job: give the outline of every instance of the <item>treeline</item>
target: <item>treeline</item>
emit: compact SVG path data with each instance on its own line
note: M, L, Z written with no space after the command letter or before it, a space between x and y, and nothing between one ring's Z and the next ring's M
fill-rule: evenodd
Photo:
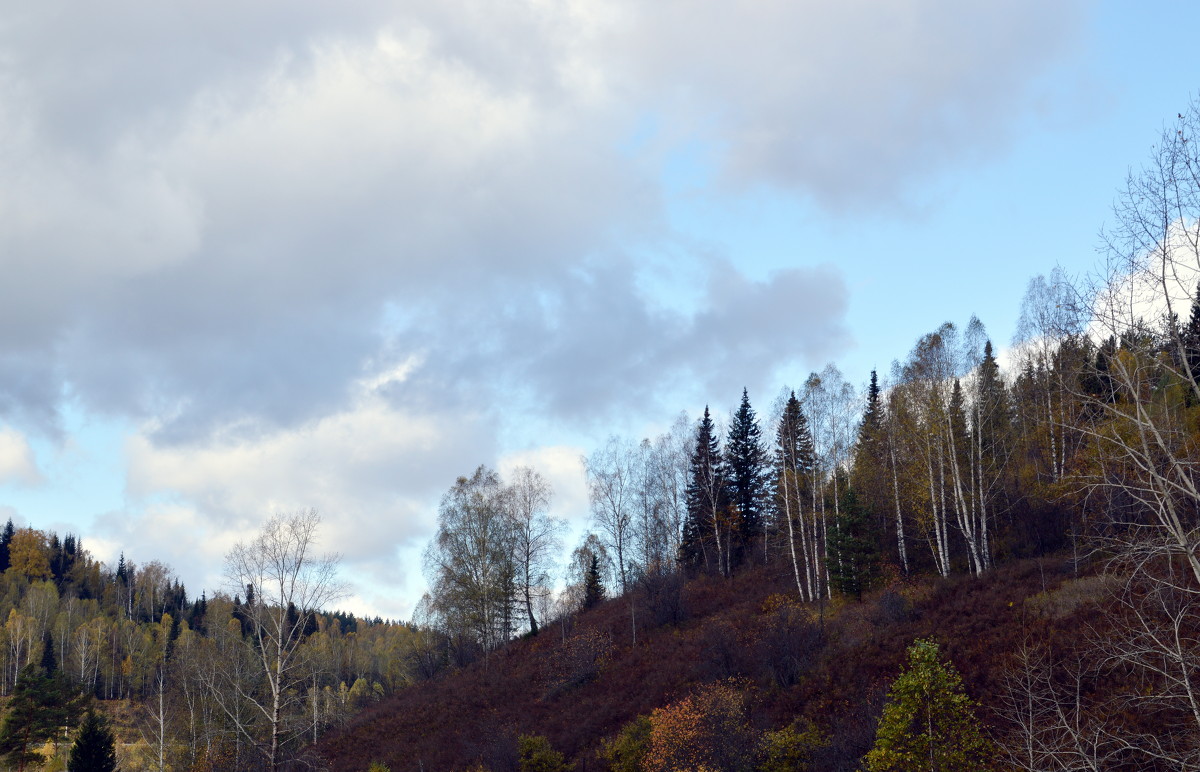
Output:
M122 556L115 568L94 560L77 537L14 527L10 520L0 535L0 696L8 697L52 663L73 693L124 706L113 710L133 721L117 729L131 746L122 751L126 768L214 770L264 767L264 750L270 739L270 719L261 712L269 685L255 651L259 645L256 626L263 605L252 583L242 593L206 595L190 600L184 586L166 565L153 561L140 566ZM294 637L296 649L286 686L294 698L283 703L287 746L278 758L293 757L324 728L338 724L361 708L408 685L417 676L427 634L408 625L313 608L301 610L292 605L284 613L297 627ZM16 752L27 753L50 737L31 736Z

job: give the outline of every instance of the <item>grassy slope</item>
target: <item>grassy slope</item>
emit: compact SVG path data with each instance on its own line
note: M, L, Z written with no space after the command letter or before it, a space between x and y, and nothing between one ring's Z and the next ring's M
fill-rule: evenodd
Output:
M1025 600L1071 577L1063 560L1043 559L1008 563L982 579L959 577L899 583L856 602L843 602L824 610L807 608L810 624L784 624L784 616L770 609L769 595L789 592L788 576L761 568L728 580L701 576L683 587L686 620L639 633L636 647L632 647L628 601L618 598L580 617L566 639L589 635L610 643L596 678L575 687L554 687L554 675L567 650L560 627L547 628L536 638L518 641L482 662L401 693L356 717L346 728L323 739L321 751L336 770L365 770L372 760L383 761L393 770L457 770L481 760L497 771L510 765L517 734L540 734L576 761L578 771L604 769L595 753L602 739L614 735L625 722L683 695L697 683L728 676L745 678L750 689L750 721L760 728L775 728L803 714L833 734L834 741L819 765L826 769L846 768L869 747L888 684L900 670L906 648L915 638L934 636L962 674L968 691L984 705L983 720L994 725L1000 673L1023 636L1052 641L1074 636L1090 612L1086 605L1070 614L1035 614ZM790 664L801 671L799 679L776 675Z

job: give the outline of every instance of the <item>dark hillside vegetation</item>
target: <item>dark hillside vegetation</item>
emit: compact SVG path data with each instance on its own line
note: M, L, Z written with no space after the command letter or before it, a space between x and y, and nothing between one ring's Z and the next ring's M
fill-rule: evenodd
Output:
M936 638L961 672L968 692L981 701L983 722L996 734L1009 730L1002 713L1003 675L1013 666L1012 655L1026 639L1067 646L1095 616L1094 597L1048 616L1040 611L1057 590L1078 580L1068 560L1056 558L1007 563L985 579L960 577L903 582L867 594L861 602L841 600L827 608L823 621L818 609L789 601L788 575L761 568L728 579L702 575L682 587L686 620L641 632L634 648L627 599L613 600L580 615L566 633L551 625L535 638L520 641L461 670L397 694L362 713L322 741L320 751L334 769L366 770L371 762L382 762L394 770L457 770L480 763L495 772L518 769L517 740L520 735L542 735L581 770L610 768L598 753L629 722L677 700L703 684L734 678L748 698L748 725L759 733L806 718L820 730L826 741L812 756L813 769L853 770L871 745L887 687L901 669L907 648L916 638Z

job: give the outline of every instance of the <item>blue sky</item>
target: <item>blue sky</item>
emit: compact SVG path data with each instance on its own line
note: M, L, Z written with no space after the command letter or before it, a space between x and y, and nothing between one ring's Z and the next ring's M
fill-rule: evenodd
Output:
M317 2L126 4L100 11L54 2L0 12L0 160L10 184L0 203L0 511L19 523L77 533L101 560L166 561L195 592L220 588L222 555L274 512L315 505L325 517L324 546L342 553L354 610L406 618L423 589L419 554L434 527L437 497L476 465L533 464L555 484L555 511L582 532L588 510L578 459L612 433L635 437L664 429L679 411L728 413L745 385L762 414L781 388L834 361L854 384L906 354L920 334L979 315L997 345L1010 342L1027 281L1059 264L1076 276L1094 270L1099 230L1128 171L1141 165L1162 128L1200 92L1200 55L1180 31L1197 28L1200 10L1189 3L744 2L432 2L362 2L329 7Z

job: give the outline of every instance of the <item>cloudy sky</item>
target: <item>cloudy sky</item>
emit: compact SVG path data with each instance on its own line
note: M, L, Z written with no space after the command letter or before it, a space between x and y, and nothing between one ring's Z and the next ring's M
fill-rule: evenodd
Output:
M167 561L194 592L220 587L223 554L273 513L314 506L324 515L323 547L343 553L352 610L406 618L423 589L419 553L433 531L438 496L477 465L533 464L554 482L556 511L580 528L587 517L578 458L613 432L636 438L663 429L680 410L729 412L744 385L763 412L779 389L834 361L855 384L907 352L919 334L978 313L997 343L1009 342L1027 280L1060 264L1073 274L1088 271L1116 190L1165 125L1200 90L1200 52L1183 32L1200 24L1200 7L1182 2L835 0L491 0L294 0L73 3L45 0L0 8L0 496L0 518L79 535L98 558Z

